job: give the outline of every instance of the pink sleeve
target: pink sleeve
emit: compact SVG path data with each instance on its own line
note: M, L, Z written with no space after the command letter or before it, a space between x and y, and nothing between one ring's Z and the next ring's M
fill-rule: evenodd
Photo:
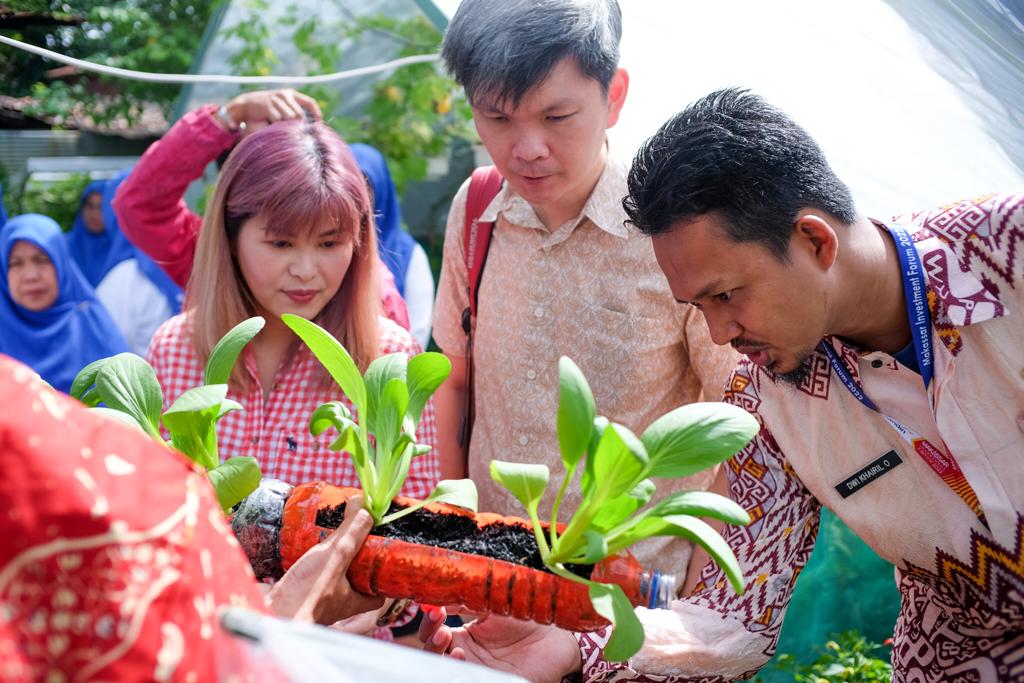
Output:
M406 330L410 330L410 321L407 307L397 288L393 275L386 265L378 257L378 270L380 274L380 287L382 308L385 316Z
M202 219L188 208L183 197L190 183L201 176L206 166L235 143L237 136L219 127L210 116L215 106L207 105L184 116L159 140L151 145L119 188L113 203L121 228L129 240L161 266L175 282L184 287L191 272L195 248Z

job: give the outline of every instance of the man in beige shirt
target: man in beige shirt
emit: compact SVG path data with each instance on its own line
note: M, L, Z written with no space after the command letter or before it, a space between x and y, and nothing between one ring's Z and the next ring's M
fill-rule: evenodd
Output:
M460 5L446 36L442 57L469 97L480 137L505 180L502 189L479 218L496 223L480 287L474 337L474 382L475 416L468 453L456 440L468 390L462 314L469 304L463 242L468 181L456 196L449 217L434 322L434 338L453 363L453 372L436 397L443 478L471 477L480 491L479 509L509 514L523 512L514 497L491 480L487 466L492 459L549 464L555 472L561 470L556 431L559 356L566 355L578 364L593 388L598 411L638 433L667 411L695 400L718 400L737 357L731 349L714 346L698 310L675 302L656 261L650 239L624 226L625 167L610 157L605 130L615 124L626 97L629 76L617 66L621 16L615 0L501 3L467 0ZM689 544L657 538L638 550L640 561L669 573L684 573L689 559ZM680 488L708 488L712 470L680 481L658 482L657 498ZM579 496L568 494L562 508L569 512L579 503ZM553 490L542 504L542 514L549 514Z

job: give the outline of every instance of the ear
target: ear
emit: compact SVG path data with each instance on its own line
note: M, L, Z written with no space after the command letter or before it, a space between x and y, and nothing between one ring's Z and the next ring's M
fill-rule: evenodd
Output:
M828 270L834 263L837 257L839 246L839 236L829 220L824 217L821 212L814 209L803 209L798 213L794 226L794 234L791 249L801 249L817 263L822 270Z
M628 90L629 82L629 77L628 73L625 69L619 68L614 75L609 85L608 92L608 101L609 107L606 128L611 128L617 123L620 113L625 101Z

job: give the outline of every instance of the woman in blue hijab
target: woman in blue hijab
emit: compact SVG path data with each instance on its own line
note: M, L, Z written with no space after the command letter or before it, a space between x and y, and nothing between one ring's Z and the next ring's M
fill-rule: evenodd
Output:
M427 256L421 245L402 228L402 218L398 195L383 155L373 147L359 142L348 146L365 177L373 196L380 257L388 267L394 278L396 286L406 303L410 320L410 331L424 349L430 337L434 291L434 283Z
M183 290L156 263L130 242L121 230L112 203L118 188L131 172L130 168L121 171L104 184L102 195L102 217L107 230L112 236L113 241L105 266L107 275L119 264L129 259L135 259L138 270L160 293L165 299L169 312L169 317L180 312L183 299Z
M93 290L73 260L63 233L57 223L48 217L36 214L26 214L10 219L0 232L0 266L3 276L0 280L0 352L26 363L54 388L67 392L78 371L92 361L128 350L127 343L105 309L95 297Z
M118 187L130 173L131 169L125 169L105 182L102 194L102 217L107 233L111 235L111 242L104 267L105 274L95 289L96 296L102 302L121 331L133 352L144 356L154 332L164 321L180 312L183 298L183 291L162 269L140 250L133 245L121 231L112 202Z
M102 214L102 196L106 181L98 180L89 183L80 197L79 209L72 226L66 236L71 255L90 286L94 287L98 284L109 269L107 262L114 236L105 227Z

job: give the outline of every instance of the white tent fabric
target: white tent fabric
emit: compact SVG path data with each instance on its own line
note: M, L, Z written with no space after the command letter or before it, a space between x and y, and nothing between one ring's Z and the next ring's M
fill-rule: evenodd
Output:
M622 117L610 135L615 154L627 157L668 118L694 100L720 87L747 86L790 114L819 141L838 174L850 185L862 213L882 218L908 210L927 208L966 196L1024 186L1024 32L1010 10L998 0L960 4L947 0L863 0L853 3L817 0L692 2L672 0L619 0L623 13L622 64L631 75L630 91ZM438 6L452 14L459 0L442 0Z

